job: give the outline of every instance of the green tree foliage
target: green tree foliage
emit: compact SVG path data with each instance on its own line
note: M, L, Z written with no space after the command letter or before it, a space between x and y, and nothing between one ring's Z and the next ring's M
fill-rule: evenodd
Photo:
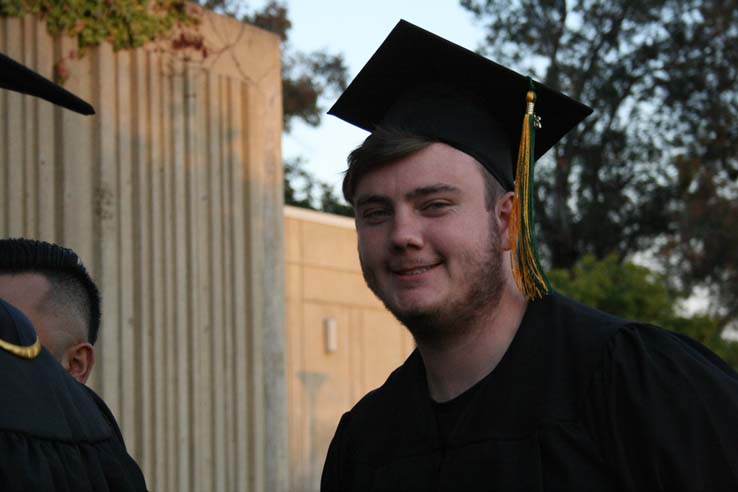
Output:
M92 0L0 0L0 17L16 17L28 14L38 15L45 19L48 31L52 35L68 35L77 39L79 50L83 51L89 47L98 45L104 41L110 42L116 50L139 47L148 42L169 34L176 24L191 25L196 24L198 20L194 12L189 11L187 0L110 0L106 1Z
M738 280L738 259L735 223L738 188L738 0L461 0L461 5L486 27L484 53L593 106L595 112L539 162L536 212L546 256L554 268L570 268L587 253L603 259L611 253L623 258L634 252L653 247L656 238L664 246L660 259L675 266L684 287L702 283L712 288L726 319L738 313L738 299L733 288Z
M738 280L738 196L729 190L730 186L720 182L713 169L694 159L678 158L676 162L678 171L677 192L682 198L674 214L675 231L661 249L662 256L668 260L668 270L672 276L681 278L685 285L706 285L712 298L716 300L716 312L724 322L738 318L738 295L736 289Z
M354 209L342 199L337 196L332 186L326 183L320 183L320 205L319 209L326 212L349 217L354 217Z
M550 280L556 289L587 304L628 319L641 320L657 324L665 324L673 317L678 296L666 287L662 277L645 267L629 262L620 263L616 255L610 255L601 260L596 259L593 255L585 255L571 270L555 269L549 273Z
M0 17L21 17L29 14L38 16L45 20L48 32L53 36L65 35L77 39L77 49L63 55L54 63L54 78L57 83L63 84L69 76L66 59L84 56L88 48L107 42L116 50L135 48L149 42L169 37L176 26L196 26L199 22L199 8L183 0L108 0L103 2L96 0L0 0ZM172 42L173 47L193 47L204 50L201 37L187 40L184 36Z
M337 196L332 186L317 179L304 168L304 159L298 158L284 162L284 195L286 204L345 216L353 217L353 209Z
M343 91L347 84L347 69L342 55L329 53L325 51L304 52L293 48L289 41L289 32L292 26L286 5L276 0L271 0L259 10L251 11L246 0L204 0L199 3L205 7L239 19L244 22L252 24L279 35L282 41L282 71L284 118L285 131L289 131L291 123L295 117L312 126L318 126L325 109L321 103L321 98L333 96Z
M738 370L738 342L727 341L721 337L723 325L719 319L705 314L689 316L681 314L681 307L685 300L681 293L667 287L662 276L647 268L630 262L622 262L614 255L610 255L599 261L593 255L585 255L571 270L555 269L548 273L552 285L559 291L573 298L604 311L625 318L655 324L692 337L708 347Z
M304 160L299 157L292 160L288 160L284 162L284 195L286 204L304 208L314 208L315 191L318 186L313 176L304 169Z
M248 6L248 2L240 0L204 0L199 3L205 7L239 19L244 22L251 23L280 36L282 44L283 121L285 132L290 131L293 120L298 119L311 126L319 125L326 108L320 102L327 97L332 97L343 91L347 84L347 68L341 54L332 54L324 51L306 52L294 49L289 42L289 32L292 26L286 6L280 2L271 0L259 10L251 11ZM352 209L338 196L330 185L315 178L304 167L304 160L299 158L284 163L284 196L286 204L348 216L354 215Z

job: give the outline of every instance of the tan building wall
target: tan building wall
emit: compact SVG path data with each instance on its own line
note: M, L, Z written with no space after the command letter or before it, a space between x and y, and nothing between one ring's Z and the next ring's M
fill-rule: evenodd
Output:
M91 385L103 396L118 419L130 451L141 465L151 491L282 491L288 487L283 283L280 48L277 36L208 12L199 28L211 53L204 61L190 53L190 62L168 52L168 44L114 53L108 44L88 51L82 59L66 59L71 76L65 86L93 104L98 114L87 118L29 97L0 90L0 236L40 238L72 247L89 267L103 293L103 320ZM74 40L51 38L40 21L28 19L0 19L0 50L51 78L52 64L77 48Z
M341 415L370 390L382 384L392 370L401 364L414 347L412 338L374 296L364 283L356 251L356 236L353 219L286 206L284 223L287 324L287 379L289 410L289 445L292 491L317 491L327 449Z

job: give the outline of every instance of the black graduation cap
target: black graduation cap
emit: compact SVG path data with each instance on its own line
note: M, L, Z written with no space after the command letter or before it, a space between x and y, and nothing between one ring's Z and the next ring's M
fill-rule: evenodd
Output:
M450 145L474 157L508 190L515 189L513 269L518 285L528 298L534 299L548 292L551 286L540 268L534 234L532 194L533 163L556 143L570 130L592 112L591 108L514 71L412 24L401 20L328 112L371 133L377 126L412 132Z
M42 98L52 103L66 108L84 115L91 115L96 113L91 105L65 89L52 82L30 69L8 57L0 52L0 88L6 89Z
M0 299L0 351L4 351L18 357L25 359L34 359L40 352L41 346L35 332L30 323L22 313L9 304Z
M377 125L399 128L442 141L471 155L483 164L506 189L512 189L515 161L521 134L521 125L529 83L528 78L406 21L401 20L328 112L371 133ZM537 94L536 113L542 119L543 129L536 134L534 158L538 159L578 123L592 112L591 108L541 84L533 83Z

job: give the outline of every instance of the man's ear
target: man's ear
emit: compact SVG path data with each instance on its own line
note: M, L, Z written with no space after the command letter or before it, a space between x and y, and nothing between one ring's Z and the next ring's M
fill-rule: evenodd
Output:
M496 202L495 211L495 219L497 220L500 236L500 244L503 251L508 251L511 249L510 230L510 223L514 206L515 194L512 192L506 192L504 195L500 196Z
M62 357L62 365L69 373L69 374L79 382L85 384L91 372L95 361L94 348L89 342L83 342L72 345L67 348Z

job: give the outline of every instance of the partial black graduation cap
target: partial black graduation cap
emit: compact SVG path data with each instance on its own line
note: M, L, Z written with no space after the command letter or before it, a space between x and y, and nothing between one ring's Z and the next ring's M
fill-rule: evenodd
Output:
M0 340L4 341L0 343L0 350L12 351L4 346L9 343L14 346L25 347L31 347L36 341L36 334L31 324L23 314L11 305L0 299Z
M401 20L328 112L349 123L371 132L378 126L408 131L446 143L474 157L488 169L507 190L513 189L516 159L526 105L526 95L531 85L528 78L406 21ZM592 112L591 108L539 83L534 83L537 99L534 112L542 119L543 128L536 132L534 158L538 159L576 125Z
M80 98L2 53L0 53L0 88L22 93L41 98L58 105L84 115L91 115L96 113L91 105Z

